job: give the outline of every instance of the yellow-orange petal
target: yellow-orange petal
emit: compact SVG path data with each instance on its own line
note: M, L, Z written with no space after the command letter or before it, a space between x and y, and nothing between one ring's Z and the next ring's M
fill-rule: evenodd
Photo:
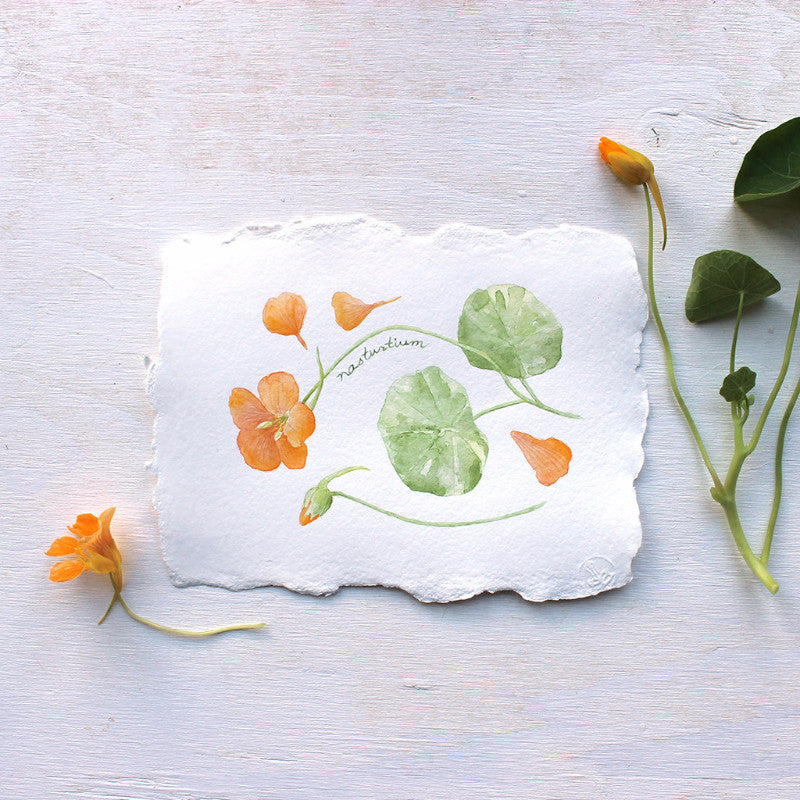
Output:
M77 536L84 537L90 536L97 532L99 528L99 520L94 514L81 514L77 516L75 524L71 526L67 526L68 530Z
M640 185L646 183L653 177L654 169L652 162L645 156L639 152L606 138L602 137L599 144L599 148L602 159L607 163L618 177L629 184Z
M312 435L315 429L315 417L313 411L303 403L298 402L294 405L289 413L287 421L284 428L284 435L293 447L298 447L304 443L306 439Z
M260 400L253 393L246 389L238 387L232 390L229 400L229 408L235 425L241 430L254 430L263 422L273 419L274 415L269 414Z
M62 582L71 580L75 578L83 572L85 567L83 562L79 560L72 560L59 562L53 565L50 571L49 579L54 582Z
M300 335L307 309L306 303L300 295L288 292L284 292L277 297L269 299L264 307L262 317L265 327L271 332L288 336L296 336L302 345L307 349L307 345Z
M110 522L114 515L117 507L111 507L101 512L99 518L99 522L101 530L109 530Z
M282 461L272 432L268 430L259 430L249 431L241 430L237 438L237 445L246 463L252 468L263 471L271 471L277 468Z
M79 540L69 536L65 536L57 538L46 552L47 556L58 556L73 555L79 550L80 546Z
M261 379L258 385L258 391L264 406L268 412L275 416L281 416L290 410L299 401L299 388L295 378L288 372L275 372Z
M301 469L305 467L307 458L307 448L305 444L296 447L291 444L286 436L282 436L277 442L277 446L280 456L281 461L290 469Z
M572 456L571 449L563 442L554 438L550 438L543 440L537 439L529 434L517 431L511 431L511 437L519 447L527 461L535 471L537 479L541 484L548 486L553 484L560 478L567 474Z
M94 536L82 543L82 556L86 561L87 568L95 572L104 574L111 573L121 573L122 558L115 541L110 531L110 522L117 508L109 508L100 514L100 531Z
M394 302L400 298L399 296L392 299L369 304L345 292L340 291L333 294L331 304L334 310L336 323L345 330L349 331L360 325L369 314L376 308Z

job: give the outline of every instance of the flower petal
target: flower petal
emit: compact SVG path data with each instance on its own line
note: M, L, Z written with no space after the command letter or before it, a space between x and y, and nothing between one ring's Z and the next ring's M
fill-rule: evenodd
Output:
M77 536L84 537L93 535L99 528L99 521L97 517L91 514L81 514L77 516L75 524L71 526L67 526L68 530Z
M298 402L294 405L289 413L287 421L284 429L284 435L293 447L298 447L304 443L306 439L312 435L315 429L315 417L313 412L307 405Z
M99 519L100 529L108 531L110 527L110 522L113 517L117 507L111 507L101 512Z
M271 471L277 468L282 461L272 432L267 430L258 430L248 431L242 430L237 437L237 444L246 463L252 468L263 471Z
M361 324L371 311L378 307L394 302L400 298L399 296L389 300L369 304L345 292L335 292L332 298L331 304L334 309L337 324L348 332Z
M83 572L85 567L83 562L78 560L72 560L55 563L51 568L49 577L52 582L62 582L71 580L75 578Z
M273 415L269 414L260 400L251 392L243 388L233 388L229 400L229 407L235 425L241 430L253 430L260 424L273 418Z
M80 544L78 540L70 536L58 537L46 552L47 556L61 556L74 554L79 551Z
M277 442L277 447L281 459L288 469L301 469L305 467L307 458L307 448L305 444L296 447L291 444L286 436L282 436Z
M264 307L262 317L265 327L271 332L288 336L296 336L303 346L308 349L300 334L305 317L307 308L304 299L299 295L293 293L285 292L276 297L269 299Z
M572 454L571 449L563 442L554 438L543 440L537 439L528 434L517 431L511 431L511 437L519 447L531 467L535 470L537 479L542 484L548 486L553 484L560 478L567 474Z
M275 372L261 379L258 385L258 392L267 411L276 416L281 416L290 410L299 401L299 389L296 380L289 372Z

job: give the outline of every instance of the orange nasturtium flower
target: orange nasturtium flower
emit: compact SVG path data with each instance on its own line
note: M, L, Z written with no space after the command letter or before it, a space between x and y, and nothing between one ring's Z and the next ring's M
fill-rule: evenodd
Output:
M563 442L554 438L543 440L537 439L529 434L517 431L511 431L511 437L519 447L527 461L535 471L537 479L542 485L549 486L553 484L560 478L567 474L572 456L571 449Z
M54 564L50 571L50 580L56 582L72 580L86 570L102 574L109 574L118 591L122 586L122 557L110 532L110 522L116 509L112 507L102 512L99 518L91 514L79 514L74 525L67 528L76 538L68 536L57 538L45 553L51 557L69 556L69 559Z
M264 306L262 318L265 326L270 332L286 336L295 336L305 349L309 348L300 333L305 319L307 308L305 301L299 294L284 292L277 297L269 299Z
M638 185L647 184L662 219L664 246L666 242L667 230L665 213L659 188L654 175L654 168L652 162L644 155L602 136L599 143L599 149L602 158L619 178L629 184Z
M340 291L333 294L331 304L334 309L337 324L346 331L352 330L362 323L367 316L376 308L394 302L400 298L399 296L392 299L369 304L362 301L345 292Z
M57 538L45 553L52 557L71 556L68 560L58 562L50 569L50 581L61 582L72 580L86 570L109 575L115 592L106 611L98 624L103 623L118 602L127 614L135 621L164 632L187 637L201 638L233 630L253 630L263 628L265 623L247 623L200 631L191 631L165 626L142 617L131 610L122 596L122 557L110 532L110 523L116 509L112 507L102 512L99 518L91 514L78 514L75 524L67 528L76 538L66 536Z
M237 444L246 463L253 468L264 471L272 471L282 463L290 469L301 469L306 465L307 451L305 441L315 430L315 418L312 410L299 400L299 389L295 378L287 372L275 372L261 379L258 385L259 398L245 388L234 388L230 395L229 406L234 423L239 429Z

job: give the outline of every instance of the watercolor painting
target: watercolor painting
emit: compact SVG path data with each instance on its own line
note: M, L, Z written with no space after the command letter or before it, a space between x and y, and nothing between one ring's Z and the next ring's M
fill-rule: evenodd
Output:
M576 414L551 408L540 401L527 379L555 368L561 359L563 331L554 313L527 288L507 283L474 290L464 302L455 339L441 333L403 324L382 326L360 338L326 368L319 345L315 349L319 377L301 400L297 381L289 372L274 372L258 381L258 396L243 387L233 387L229 400L230 414L238 432L236 443L247 467L269 473L282 465L294 471L306 467L307 441L316 428L315 409L326 382L349 355L361 355L337 376L350 375L385 348L423 346L423 339L398 339L387 334L401 331L444 341L459 349L474 368L493 371L503 380L505 394L496 405L474 412L466 388L436 365L396 377L385 395L377 424L389 460L398 477L412 492L424 492L445 497L463 495L473 490L481 479L491 444L476 422L487 414L518 405L527 405L568 418L579 418ZM511 430L509 434L542 485L550 486L568 473L572 452L566 443L557 439L538 440L529 433ZM344 496L375 511L421 525L433 524L328 489L333 479L358 469L370 469L362 465L344 466L298 499L298 523L305 526L329 511L335 496ZM265 301L262 317L267 332L296 338L305 351L310 348L301 334L309 305L299 293L284 292ZM367 303L344 291L336 291L331 300L337 326L348 332L360 326L376 308L400 301L401 297ZM485 524L540 509L540 503L523 509L477 520L449 521L448 526ZM345 458L358 461L361 455L355 447ZM377 349L371 343L380 337Z
M237 589L271 584L320 595L346 585L398 585L423 600L445 601L508 587L531 599L585 595L600 585L586 564L608 565L602 588L626 583L642 530L632 481L640 469L647 399L637 365L646 304L633 253L626 240L572 226L512 236L483 228L451 225L429 236L412 236L389 224L356 216L253 228L225 238L198 236L174 243L166 254L160 317L161 350L151 393L156 411L156 498L165 556L177 584L209 583Z

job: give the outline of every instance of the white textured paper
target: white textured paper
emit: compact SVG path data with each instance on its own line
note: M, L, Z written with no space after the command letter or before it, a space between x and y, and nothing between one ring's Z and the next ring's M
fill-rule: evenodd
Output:
M251 227L225 239L193 235L165 249L160 315L160 355L151 379L151 397L157 413L155 436L156 499L165 558L177 585L208 584L237 589L272 584L311 594L331 593L344 585L398 586L424 601L452 601L487 591L512 590L531 600L581 597L626 584L642 536L634 483L643 461L641 443L647 417L646 385L637 370L646 303L632 248L624 238L570 225L513 236L494 230L452 224L429 236L410 236L395 226L358 216ZM407 488L393 468L376 424L388 389L397 378L433 365L464 386L475 412L514 398L496 372L473 367L458 346L404 330L370 340L370 351L390 338L426 344L386 347L366 359L358 349L326 381L315 410L317 429L307 441L308 459L304 469L263 472L248 467L239 451L227 400L234 386L254 391L261 377L282 370L297 377L301 398L317 379L316 346L325 367L370 331L393 324L411 325L456 338L463 304L472 291L498 284L522 285L553 311L563 329L562 358L554 368L528 379L538 398L549 406L581 416L571 420L523 403L493 412L475 421L489 444L481 481L467 494L443 497ZM298 520L305 492L329 474L352 464L370 467L338 478L330 487L403 515L426 521L463 521L492 517L545 501L541 509L503 521L463 527L439 528L401 522L339 497L322 517L302 527ZM573 450L568 473L551 486L542 486L510 435L511 429L563 441ZM268 332L261 319L265 301L284 292L300 293L309 307L302 334L310 349L305 351L295 338ZM400 301L375 309L357 329L347 332L335 325L330 296L342 290L370 303L401 295Z

